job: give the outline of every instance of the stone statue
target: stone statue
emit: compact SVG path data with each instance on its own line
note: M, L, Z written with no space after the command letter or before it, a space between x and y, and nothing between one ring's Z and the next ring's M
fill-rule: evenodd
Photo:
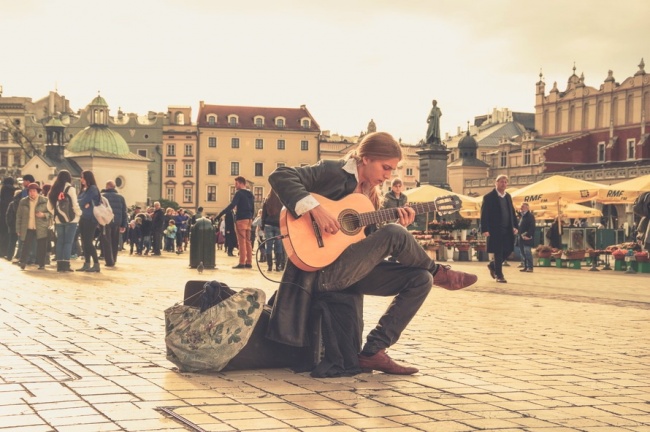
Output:
M441 110L437 106L437 101L433 99L431 110L427 119L428 126L426 136L426 143L430 145L441 145L440 126L440 118L442 114Z

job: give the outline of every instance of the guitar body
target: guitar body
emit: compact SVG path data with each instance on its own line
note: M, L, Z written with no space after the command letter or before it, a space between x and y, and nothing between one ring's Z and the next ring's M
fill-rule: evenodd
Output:
M362 194L356 193L351 194L338 201L334 201L313 193L313 197L338 220L342 229L335 234L321 233L309 213L295 219L284 207L280 215L280 229L283 236L283 245L288 257L292 263L302 270L311 272L316 271L334 262L348 246L359 241L365 237L364 227L371 224L393 221L399 217L399 212L396 208L376 210L369 198ZM457 212L461 207L462 202L457 196L450 195L437 198L435 202L417 203L408 204L410 208L418 214L434 211L441 215Z
M310 194L326 209L339 220L343 228L335 234L319 233L315 230L310 215L306 214L296 219L284 207L280 216L280 229L283 236L283 245L288 258L300 269L306 271L316 271L334 262L348 246L359 241L365 237L363 226L358 225L356 215L365 212L371 212L375 210L373 205L369 198L362 194L356 193L351 194L338 201L330 200L314 193Z

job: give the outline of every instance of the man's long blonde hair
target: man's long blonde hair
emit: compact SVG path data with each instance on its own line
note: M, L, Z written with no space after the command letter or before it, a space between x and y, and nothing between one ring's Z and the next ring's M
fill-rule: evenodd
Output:
M357 148L351 151L346 155L345 160L352 158L356 160L359 165L364 157L374 160L402 159L402 152L399 143L389 134L385 132L374 132L364 136ZM369 197L375 207L378 208L381 201L382 194L380 186L375 186L369 192Z

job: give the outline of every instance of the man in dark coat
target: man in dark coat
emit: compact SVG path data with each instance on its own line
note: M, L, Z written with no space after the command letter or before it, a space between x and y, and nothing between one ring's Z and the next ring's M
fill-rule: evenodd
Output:
M495 188L484 196L481 209L481 232L487 239L487 253L494 253L494 258L488 265L491 276L498 282L503 283L507 282L503 275L502 264L514 250L514 239L518 232L517 227L517 220L511 196L506 191L508 183L508 177L505 175L498 175L495 181Z
M114 219L103 228L101 239L102 254L104 257L106 267L114 267L117 259L119 240L119 236L126 231L128 223L127 206L124 197L117 192L115 183L112 179L106 182L106 187L102 192L103 196L106 197L113 211Z
M152 217L152 238L153 250L152 255L157 256L161 256L163 230L165 229L165 221L164 212L161 207L160 202L156 201L154 204L154 211Z
M519 235L519 246L523 264L523 268L519 271L526 272L533 272L532 247L534 246L535 222L535 218L529 208L529 203L523 203L520 208L521 212L521 216L518 229Z

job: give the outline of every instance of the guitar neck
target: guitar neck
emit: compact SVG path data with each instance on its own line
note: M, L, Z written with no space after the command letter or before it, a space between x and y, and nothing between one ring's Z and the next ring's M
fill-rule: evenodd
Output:
M385 222L393 221L399 218L399 214L397 208L390 208L369 212L359 214L359 226L365 226ZM408 206L413 209L414 209L416 214L418 214L436 211L436 202L427 202L425 203L413 203Z

